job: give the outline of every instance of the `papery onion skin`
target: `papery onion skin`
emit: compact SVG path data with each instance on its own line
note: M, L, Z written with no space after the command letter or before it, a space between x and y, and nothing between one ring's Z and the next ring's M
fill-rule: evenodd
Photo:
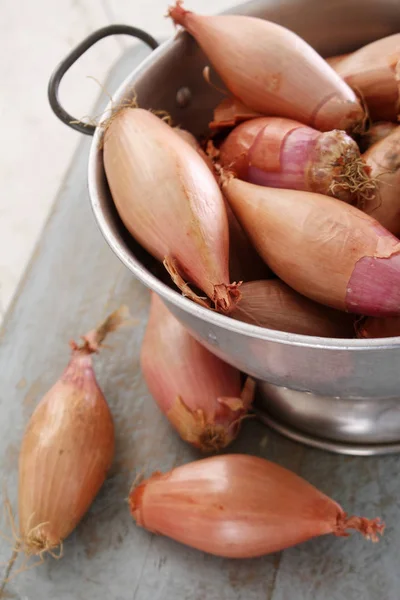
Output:
M384 338L400 336L400 317L382 318L369 317L362 320L357 326L357 338Z
M340 57L333 57L329 61L334 70L360 95L367 106L370 118L375 121L380 120L396 121L400 111L400 34L395 34L370 43L351 54Z
M180 322L171 314L157 295L152 293L149 319L141 350L141 369L150 392L162 411L184 440L205 452L218 451L227 446L237 436L243 418L247 413L253 399L254 385L250 382L242 389L241 376L240 372L211 353L194 339Z
M103 394L96 380L93 368L91 354L98 351L105 336L120 326L125 319L123 308L111 315L100 327L86 335L81 346L72 343L72 356L62 376L40 401L29 422L21 446L19 461L19 522L23 549L28 555L44 553L58 547L73 530L86 512L103 483L113 460L115 443L113 419Z
M371 175L376 181L377 192L375 198L362 204L363 210L374 218L388 230L396 236L400 236L400 125L393 132L377 143L370 147L364 155L364 160L370 169Z
M232 94L251 109L266 115L292 118L323 131L335 129L352 130L360 125L364 118L363 110L354 93L347 85L307 43L294 33L274 23L251 17L234 15L204 16L185 10L182 5L180 1L168 11L175 24L181 25L193 35Z
M283 282L277 279L265 280L246 282L241 287L241 300L231 315L232 318L263 327L276 330L304 335L337 338L354 338L353 318L347 314L327 307L312 301L293 290Z
M361 196L369 192L368 197L374 193L374 185L369 176L368 170L361 158L359 149L355 141L343 131L336 130L322 133L293 120L274 117L264 117L248 121L236 127L221 145L219 161L222 166L232 171L241 179L263 186L310 191L333 196L348 202L355 202Z
M228 224L224 201L215 179L206 163L195 149L161 120L147 110L126 108L113 117L104 135L104 165L112 196L118 212L126 227L139 243L156 258L164 263L173 280L185 295L206 306L209 304L192 292L186 282L193 283L208 296L218 311L229 313L240 296L236 284L229 284L229 243Z
M353 206L332 198L309 192L275 189L258 186L230 177L226 177L223 186L224 193L236 215L261 256L279 277L298 292L320 303L345 311L372 316L400 316L400 241L384 228L374 219Z
M209 128L212 130L217 130L232 127L247 120L262 116L262 114L247 107L239 100L234 97L228 97L221 101L214 110L213 117L213 121L209 123Z
M384 526L378 519L370 520L360 517L348 517L339 505L300 477L278 465L257 457L241 455L223 455L202 460L179 467L165 474L157 473L131 491L129 499L131 512L138 525L147 529L208 553L229 558L251 558L279 551L317 536L328 534L346 536L346 529L354 528L375 541L378 533L382 533Z

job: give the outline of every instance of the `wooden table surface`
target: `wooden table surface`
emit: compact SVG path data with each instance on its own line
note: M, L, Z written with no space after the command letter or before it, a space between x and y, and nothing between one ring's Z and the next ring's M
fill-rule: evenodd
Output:
M122 303L127 303L138 324L122 330L109 339L113 348L104 350L95 360L95 369L115 419L117 442L115 461L109 477L86 517L64 544L64 557L59 561L48 558L42 566L18 574L5 585L2 597L24 600L96 600L105 598L116 600L397 600L400 596L399 538L400 528L400 482L398 457L363 458L345 457L310 449L278 436L254 420L245 422L240 438L230 449L269 458L293 470L334 498L349 512L371 517L382 516L387 524L386 534L379 544L372 544L356 533L347 539L326 536L276 554L253 560L226 560L205 555L137 528L131 519L126 500L131 483L139 471L165 470L198 457L197 453L182 442L171 429L149 395L139 369L139 353L148 311L149 293L118 261L100 235L91 213L87 189L87 159L91 138L84 138L62 186L53 211L16 298L0 332L0 456L3 479L15 513L18 452L24 429L35 406L62 371L69 357L68 341L84 333ZM106 89L112 90L148 51L127 54L114 70ZM0 561L8 561L11 553L11 543L0 538ZM4 518L1 525L2 533L10 535L10 523Z

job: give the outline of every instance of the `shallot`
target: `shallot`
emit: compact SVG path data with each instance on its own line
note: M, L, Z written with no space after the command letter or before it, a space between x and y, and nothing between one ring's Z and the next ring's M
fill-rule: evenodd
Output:
M150 315L141 351L141 366L143 375L150 391L160 408L183 439L204 451L217 451L227 446L237 435L242 421L252 403L254 392L254 382L248 378L242 390L240 372L217 357L196 341L185 328L168 310L158 296L152 293Z
M323 131L335 129L352 130L360 126L364 119L364 112L354 92L317 53L299 36L278 24L261 19L237 15L203 16L184 9L180 0L169 11L169 16L193 35L231 93L252 110L270 116L280 116L294 119Z
M270 269L257 252L233 212L227 201L226 205L229 227L230 244L229 263L229 269L231 276L234 281L240 281L248 279L257 279L259 278L266 279L272 276Z
M238 455L223 455L205 459L178 467L165 474L156 473L131 491L129 499L131 513L138 525L152 532L164 535L189 546L219 556L233 558L250 558L276 552L318 536L329 534L346 537L349 529L357 530L368 539L376 542L385 529L381 520L347 515L337 503L295 474L278 465L254 456Z
M351 55L351 53L345 53L347 54L336 55L325 58L326 62L333 68L335 69L335 66L345 59Z
M373 123L365 133L363 133L359 140L359 146L362 152L364 152L372 146L378 142L382 140L390 134L396 129L397 125L394 123L387 121Z
M370 43L351 54L340 57L333 57L329 61L334 70L355 90L360 94L368 108L369 115L372 120L381 120L396 121L400 111L400 34L395 34Z
M229 284L229 241L228 224L224 201L215 178L206 163L195 149L170 127L155 115L143 109L124 108L111 118L104 136L104 165L112 196L119 214L126 227L141 245L165 265L174 282L186 296L205 306L209 306L209 302L199 297L189 286L187 281L191 282L207 295L217 310L229 313L240 296L237 284Z
M395 130L389 135L369 148L364 155L365 162L369 167L371 171L371 175L376 182L377 190L374 200L367 201L362 204L363 210L380 222L384 227L395 235L400 237L400 126L397 126Z
M305 335L338 338L350 338L354 336L353 318L349 315L314 302L296 292L279 279L247 282L243 284L241 290L242 296L240 302L231 314L232 318L271 329Z
M27 555L42 555L47 552L52 553L74 529L88 509L104 481L114 456L114 426L109 408L95 377L91 355L98 352L106 335L119 327L126 319L126 309L123 307L110 316L96 329L83 336L83 342L79 345L71 343L72 355L69 363L61 377L38 404L29 422L22 443L19 460L19 520L21 536L20 545Z
M322 133L293 120L273 117L265 117L250 120L236 127L221 145L219 161L223 167L229 168L238 178L260 185L281 188L286 188L316 192L333 196L346 201L352 202L363 196L371 197L374 192L374 185L369 177L367 167L363 162L356 142L343 131L336 130Z
M400 317L383 318L369 317L364 319L358 324L356 329L358 338L383 338L400 336Z
M229 272L233 281L239 281L250 278L267 277L271 274L267 266L262 260L255 250L232 211L228 203L225 202L229 228ZM215 177L214 167L211 156L207 155L195 137L188 131L176 128L176 133L191 145L206 163L212 173ZM210 142L209 149L210 155L219 153Z
M186 130L179 128L174 128L174 132L178 135L190 145L201 157L205 162L213 175L214 175L214 168L212 160L202 148L200 144L193 134Z
M308 192L268 188L255 185L227 176L223 183L224 193L237 217L262 257L277 275L297 291L314 300L332 307L351 312L373 316L400 316L400 241L384 228L374 219L355 207L330 197Z

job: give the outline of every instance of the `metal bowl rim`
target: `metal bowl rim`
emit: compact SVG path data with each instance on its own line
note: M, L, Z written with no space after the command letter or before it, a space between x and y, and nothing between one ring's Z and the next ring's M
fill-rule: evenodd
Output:
M180 294L163 283L147 270L141 262L116 238L108 224L108 219L103 210L100 202L97 181L100 176L98 156L101 151L101 142L103 134L102 128L98 126L93 137L88 160L88 185L91 204L94 215L100 230L110 247L122 262L142 283L178 308L205 322L239 334L248 337L287 345L317 349L341 350L350 351L387 350L400 348L400 336L387 338L367 339L355 339L329 338L282 332L261 327L236 320L202 307ZM179 32L164 42L145 59L120 85L114 95L113 103L125 95L127 89L131 88L134 81L145 72L148 66L161 55L167 53L182 35L188 35L184 32ZM100 120L99 125L105 120L113 105L110 100Z

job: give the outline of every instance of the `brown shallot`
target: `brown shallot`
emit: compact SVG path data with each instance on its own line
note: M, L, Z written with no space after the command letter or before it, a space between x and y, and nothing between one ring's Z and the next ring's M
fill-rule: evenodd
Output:
M383 121L374 123L369 127L367 131L360 136L359 142L359 146L362 152L364 152L372 146L378 142L382 140L390 134L395 130L397 126L395 123L387 121Z
M156 473L131 491L129 501L131 513L138 525L152 532L167 536L177 541L207 553L230 558L251 558L279 551L318 536L329 534L346 538L350 529L358 531L368 539L376 542L385 529L381 520L347 515L340 505L300 477L279 465L257 457L234 454L212 457L178 467L167 473Z
M184 27L197 41L231 93L252 110L270 116L280 116L294 119L323 131L335 129L352 130L360 126L364 119L364 112L354 92L317 53L299 36L278 24L261 19L236 15L203 16L184 9L180 0L169 9L169 15L175 23Z
M252 403L254 392L254 382L248 378L242 390L240 372L217 357L195 340L181 323L171 314L157 295L152 292L150 315L141 351L141 364L142 372L152 396L182 438L186 441L206 452L217 451L227 446L237 435L242 421Z
M355 201L360 197L370 198L374 193L374 184L369 177L367 168L361 158L359 149L355 141L343 131L336 130L322 133L312 128L292 120L274 117L264 117L250 120L236 127L221 145L219 159L220 164L232 171L239 178L256 184L270 187L285 188L309 191L330 195L349 202Z
M26 554L43 556L47 552L52 553L74 529L88 509L104 481L114 456L114 426L109 408L95 377L91 355L98 352L106 335L119 327L126 319L127 309L122 307L107 318L99 327L85 335L80 345L71 341L72 353L70 361L60 378L39 403L30 420L23 438L19 459L19 484L18 499L19 503L20 547Z
M326 307L311 300L293 290L283 282L277 279L246 282L242 285L241 292L242 296L240 302L231 314L232 318L263 327L276 330L305 335L338 338L350 338L354 336L353 318L348 314Z
M351 54L340 57L333 57L329 61L333 69L362 97L368 108L369 115L372 120L381 120L396 121L400 111L400 34L395 34L370 43Z
M400 241L384 228L374 219L353 206L330 197L308 192L261 187L227 176L223 183L224 193L237 217L260 254L278 276L297 291L316 301L341 310L372 316L400 316Z
M238 285L229 283L229 241L228 224L224 201L216 181L207 164L195 149L169 126L149 111L137 108L125 108L112 117L104 136L104 164L110 190L118 212L126 227L136 240L156 258L164 263L174 282L186 296L205 306L209 306L209 302L198 296L189 286L187 282L192 283L207 295L217 310L229 313L240 296Z
M357 324L356 330L357 332L357 337L362 338L383 338L400 336L400 317L383 318L369 317Z
M369 201L363 202L361 206L365 212L369 214L382 224L385 228L397 236L400 236L400 126L397 126L395 130L389 135L369 148L363 156L366 163L370 169L371 175L374 179L377 187L377 191L374 199Z

